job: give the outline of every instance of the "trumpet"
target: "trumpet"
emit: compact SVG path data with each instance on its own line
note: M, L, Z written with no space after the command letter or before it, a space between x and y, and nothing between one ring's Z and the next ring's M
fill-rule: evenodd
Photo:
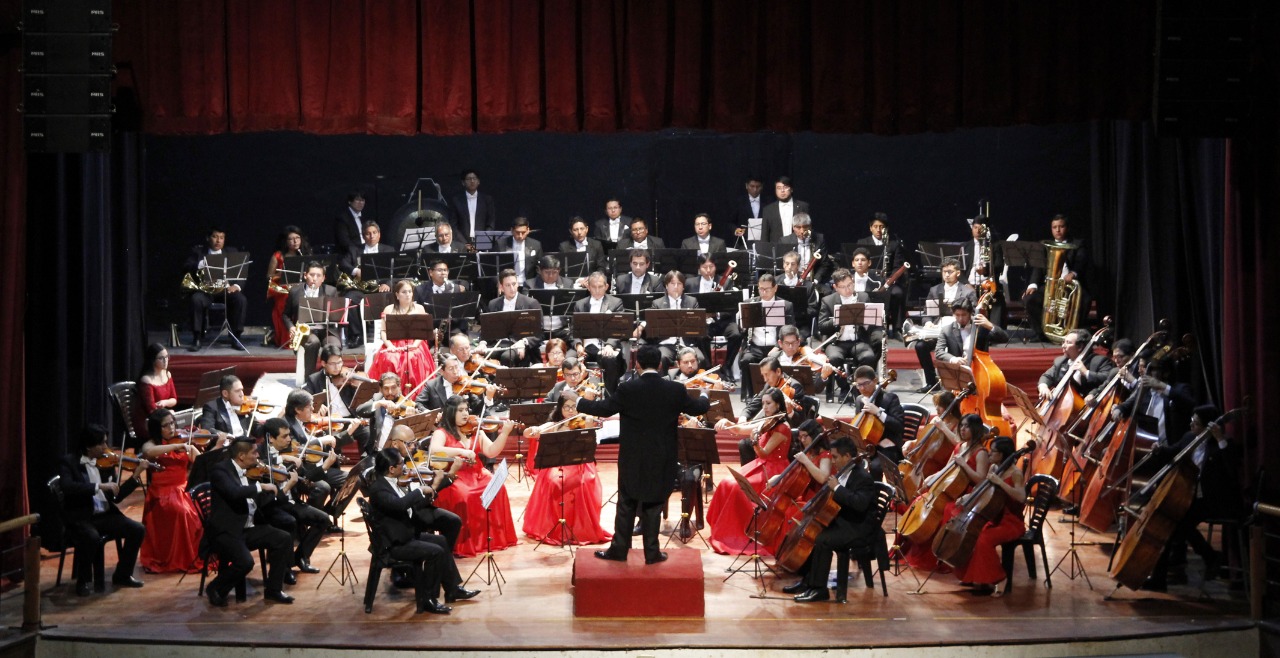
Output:
M191 273L186 273L181 282L181 287L186 290L193 292L203 292L209 295L219 295L224 293L227 288L225 281L220 281L212 283L196 283Z
M303 341L311 332L308 324L296 324L291 330L288 345L288 349L295 351L299 350Z
M345 273L339 272L338 279L338 288L345 290L358 290L364 293L371 293L376 292L380 284L377 280L357 280L350 275Z

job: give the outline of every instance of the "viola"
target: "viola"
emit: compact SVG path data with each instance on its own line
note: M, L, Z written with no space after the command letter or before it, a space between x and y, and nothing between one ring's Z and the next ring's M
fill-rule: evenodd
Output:
M985 478L969 495L957 512L937 534L934 539L933 550L939 560L956 568L962 568L968 564L981 531L988 523L997 522L1006 509L1017 507L1020 511L1023 501L1010 501L1006 491ZM1024 447L1006 458L997 469L997 475L1003 475L1023 455L1036 449L1036 441L1029 441Z
M472 378L461 380L452 384L452 390L455 395L460 395L465 392L482 396L486 394L487 386L491 385L488 380L481 377ZM497 393L504 393L508 390L502 386L496 386Z
M569 430L577 430L595 428L602 426L602 421L595 417L579 414L570 418L566 425Z
M113 468L119 465L124 470L135 470L138 468L148 468L157 471L163 471L164 467L158 463L143 459L136 456L112 452L106 452L95 461L98 468Z
M691 375L685 382L686 388L733 391L736 388L725 382L715 371L721 367L716 366L708 370L700 369Z

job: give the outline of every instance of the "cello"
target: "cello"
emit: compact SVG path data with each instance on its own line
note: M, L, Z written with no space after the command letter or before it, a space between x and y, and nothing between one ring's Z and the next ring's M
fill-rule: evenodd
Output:
M935 425L904 455L904 459L899 465L904 490L907 500L914 500L920 492L920 488L928 477L944 468L951 455L943 448L947 445L946 438ZM958 393L955 398L941 416L950 416L955 408L968 396L974 393L974 387L972 383Z
M905 514L900 518L897 530L902 536L919 544L933 538L942 522L942 518L949 503L953 502L963 494L970 484L965 472L954 463L949 463L946 467L933 476L933 482L927 483L928 491L914 499ZM975 451L985 447L987 436L980 440L972 441L959 456L966 461Z
M984 335L989 341L989 330L983 327L975 327L968 350L970 357L970 366L977 395L966 399L966 403L962 407L962 412L979 414L986 426L994 428L996 435L1012 436L1012 428L1003 415L1003 402L1008 394L1006 380L1002 371L993 361L986 346L979 348L979 337ZM994 302L997 286L995 280L989 279L981 284L984 293L975 306L975 315L980 313L984 314Z
M797 458L793 460L780 475L765 511L761 514L759 522L759 542L766 546L773 546L783 533L788 520L794 516L793 512L798 508L800 499L808 489L813 477ZM823 430L803 452L813 457L820 453L819 447L825 446L825 437L839 430L835 428Z
M829 480L802 509L802 519L786 535L778 552L777 565L793 573L799 570L812 552L817 537L835 518L839 512L841 505L834 500L834 488ZM837 481L860 463L866 455L859 446L859 453L834 477Z
M1211 435L1213 427L1222 427L1249 407L1246 397L1245 406L1233 409L1209 424L1140 490L1132 498L1138 498L1150 494L1150 499L1119 543L1109 575L1120 584L1137 591L1151 574L1168 541L1194 501L1200 471L1192 459L1196 450Z
M957 512L935 536L932 547L938 560L956 568L961 568L968 564L981 530L989 523L999 520L1006 507L1015 502L1020 507L1024 501L1009 501L1007 492L994 484L988 479L984 479L971 493ZM1023 455L1035 449L1036 443L1034 439L1008 457L997 467L997 474L1002 475Z
M1072 423L1084 407L1084 398L1075 390L1074 379L1075 368L1092 352L1093 346L1110 332L1111 317L1103 318L1104 326L1092 335L1087 344L1081 348L1079 354L1070 362L1051 394L1037 410L1043 421L1038 437L1038 449L1030 455L1029 475L1046 474L1060 480L1066 459L1065 454L1070 451L1068 439L1064 429Z

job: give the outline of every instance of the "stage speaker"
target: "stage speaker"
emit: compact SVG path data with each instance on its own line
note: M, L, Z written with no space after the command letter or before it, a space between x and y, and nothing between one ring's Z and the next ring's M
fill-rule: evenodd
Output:
M1159 6L1158 19L1153 116L1158 136L1229 137L1239 133L1247 120L1252 96L1250 62L1254 44L1252 2L1244 0L1204 3L1197 0L1163 0Z
M28 152L72 152L109 150L111 139L111 83L113 68L111 9L111 0L24 0L22 22L24 143Z

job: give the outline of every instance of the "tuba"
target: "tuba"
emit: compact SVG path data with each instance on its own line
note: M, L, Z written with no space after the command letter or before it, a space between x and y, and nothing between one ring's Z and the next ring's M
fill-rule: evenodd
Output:
M1042 325L1045 336L1054 344L1061 344L1067 334L1074 330L1078 321L1080 299L1079 284L1074 281L1067 282L1062 280L1061 275L1066 254L1077 247L1073 244L1053 241L1043 241L1047 252L1047 266L1044 287L1044 302L1042 318Z
M196 283L192 274L188 272L184 276L181 282L181 287L185 290L192 292L203 292L211 296L220 295L224 293L227 287L225 282L207 283Z

